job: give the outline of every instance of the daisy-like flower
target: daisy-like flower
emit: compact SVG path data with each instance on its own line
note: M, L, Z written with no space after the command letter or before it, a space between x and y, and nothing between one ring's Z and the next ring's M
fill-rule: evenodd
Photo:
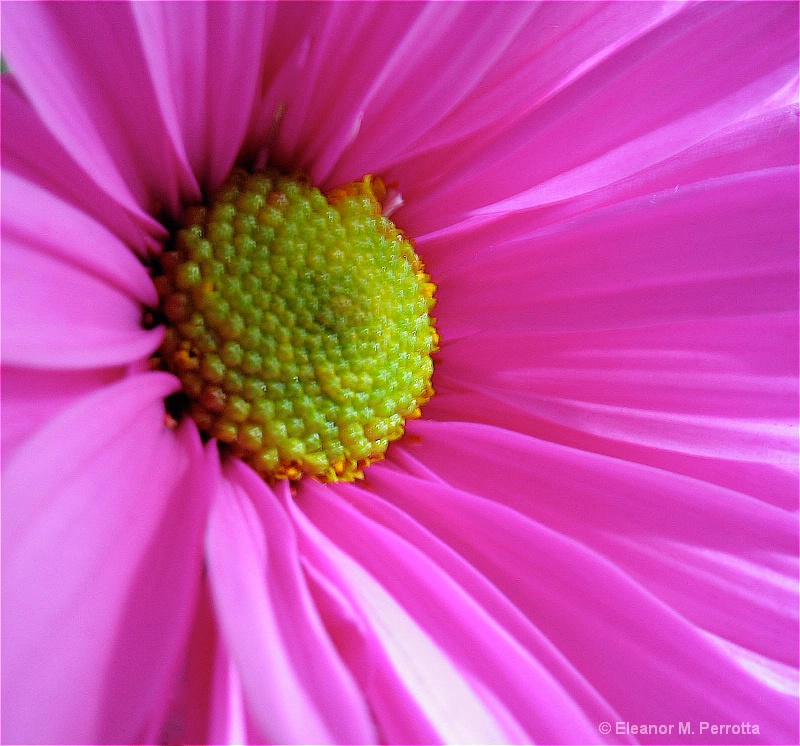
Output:
M797 3L24 3L2 6L2 255L2 664L3 742L273 742L797 743Z

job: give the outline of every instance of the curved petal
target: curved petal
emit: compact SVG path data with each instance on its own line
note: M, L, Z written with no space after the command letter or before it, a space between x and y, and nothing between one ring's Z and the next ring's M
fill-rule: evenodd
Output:
M276 498L261 479L239 461L233 461L225 467L225 480L211 508L206 545L209 579L215 607L225 641L238 670L249 710L266 740L279 743L367 742L375 739L368 712L350 676L336 652L317 615L300 570L294 532Z
M797 74L797 7L781 4L762 7L738 3L688 6L632 43L625 46L530 113L490 132L476 134L469 143L461 141L420 158L416 166L400 169L387 175L415 186L405 201L413 206L414 217L397 216L417 234L457 222L479 211L501 212L551 204L596 190L642 171L694 145L715 132L762 109L763 101L785 87Z
M39 368L92 368L124 364L143 359L156 350L163 336L164 328L142 329L142 305L128 294L75 264L31 248L14 238L4 239L2 273L4 291L2 295L3 330L2 346L3 358L6 364Z
M511 44L476 83L455 109L410 146L406 146L399 154L401 162L416 161L423 154L429 155L443 147L455 151L457 144L480 132L488 140L493 139L498 129L505 129L511 121L518 120L537 108L611 57L683 9L680 4L670 2L632 3L544 3L533 6L531 16L523 22L517 19L515 36ZM482 26L480 15L485 11L479 5L468 9L474 14L475 22L472 29L464 29L467 34ZM415 85L406 90L400 89L396 94L414 96Z
M386 168L471 93L474 87L502 57L535 7L530 4L501 5L439 4L398 4L387 6L330 6L317 36L313 39L308 67L314 75L304 89L303 118L296 119L290 102L279 132L278 147L290 145L293 132L304 135L312 179L332 186L361 178L363 174ZM327 122L322 139L316 133L319 120Z
M5 173L3 178L2 211L2 226L4 239L12 239L51 258L60 260L126 294L141 304L155 306L158 302L158 297L151 279L142 263L107 227L46 189L13 173Z
M164 227L154 219L138 211L133 215L100 188L53 137L35 110L24 96L16 80L11 75L3 75L0 84L2 88L2 156L4 197L7 189L7 172L17 174L22 180L52 195L57 200L73 206L93 219L117 237L126 245L141 254L158 249L165 235ZM8 202L4 207L4 213L18 201Z
M460 423L418 422L409 429L422 440L406 447L424 464L430 465L450 484L491 499L596 549L699 627L789 666L797 666L797 647L791 630L797 626L796 528L793 511L781 509L736 492L674 474L513 434L496 428Z
M797 372L797 318L793 312L736 318L706 319L593 333L472 335L443 345L437 364L435 383L440 394L425 409L426 416L441 420L458 419L493 424L557 442L693 476L751 494L767 502L789 506L794 494L791 476L797 463L797 440L794 427L798 403Z
M264 742L261 738L252 738L240 678L219 630L206 577L203 577L188 648L186 664L173 704L173 708L157 743L208 744L243 744Z
M763 742L792 741L797 735L797 702L710 639L704 630L714 630L722 639L733 639L796 671L797 571L790 558L797 549L793 515L699 483L479 426L419 422L412 427L419 443L407 447L424 464L432 465L451 485L437 484L385 470L373 470L370 481L374 489L419 521L473 564L539 626L607 700L628 722L667 723L682 720L759 723Z
M517 230L513 237L499 232L493 242L490 231L477 236L470 261L450 261L435 274L439 286L437 316L444 340L476 332L570 332L629 328L703 318L750 315L797 309L796 239L798 227L797 167L774 169L716 179L614 205L529 233Z
M487 237L497 241L518 234L527 234L592 211L639 197L650 197L714 179L796 165L798 161L798 108L796 104L760 112L725 127L672 156L626 178L556 204L523 208L505 213L482 212L427 234L415 221L412 200L401 215L404 226L415 238L418 248L427 261L456 260L470 260L467 252L474 242L483 245Z
M58 141L103 190L133 214L157 215L164 208L177 215L182 196L198 194L196 184L183 154L164 121L133 18L131 3L98 4L20 3L2 7L3 53L22 89Z
M509 633L497 620L421 548L399 534L390 507L364 490L344 485L334 491L310 482L301 489L297 503L315 525L380 585L455 666L460 676L476 693L486 716L497 718L503 742L595 742L600 738L595 726L572 697ZM417 701L441 699L450 686L446 677L430 676L424 690L414 689ZM480 739L480 712L474 712L475 722L462 721L463 732L456 736L458 741ZM398 628L388 632L399 637L404 633ZM381 623L365 614L366 623ZM366 518L363 512L369 512L377 521ZM434 727L441 728L443 724L433 720ZM387 521L394 524L388 527L379 524ZM445 740L452 740L455 734L447 734ZM347 506L351 501L358 510Z
M165 428L163 398L175 390L177 381L167 374L155 373L132 377L83 399L46 425L15 454L3 476L3 691L3 740L18 743L128 743L153 741L160 733L172 690L177 681L193 616L202 560L202 531L213 474L204 458L196 429L190 423L174 432Z
M500 702L482 687L477 677L465 676L430 635L375 577L333 543L288 501L301 539L302 553L323 604L326 620L336 631L340 648L347 657L375 715L383 740L393 743L501 743L526 741L525 734ZM312 502L313 484L305 495Z
M154 92L173 141L179 143L203 191L213 190L224 180L241 154L252 115L261 98L260 90L262 59L269 51L264 39L276 6L271 3L235 3L131 3L131 9L144 56L153 80Z
M26 368L17 368L3 365L2 370L2 407L0 411L0 436L2 440L2 461L4 465L22 443L44 425L78 400L103 388L121 378L126 371L119 368L73 371L44 371Z

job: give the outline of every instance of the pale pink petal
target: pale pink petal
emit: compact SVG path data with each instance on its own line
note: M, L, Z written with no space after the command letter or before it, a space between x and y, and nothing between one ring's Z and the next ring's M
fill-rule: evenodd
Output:
M310 483L298 495L298 504L315 524L343 551L354 560L381 585L458 669L460 675L476 692L486 713L496 718L507 742L518 740L548 743L561 741L587 743L599 740L596 726L575 701L540 663L527 652L497 620L424 551L414 543L420 540L418 526L364 490L343 486L335 491ZM416 691L417 701L442 695ZM364 510L391 526L385 527L363 515ZM397 529L411 533L415 542L400 536ZM345 500L352 501L358 510L348 507ZM586 699L595 707L590 694ZM574 674L569 684L576 684ZM367 624L371 618L365 613Z
M797 8L787 4L754 5L750 3L714 4L700 3L676 14L630 45L621 49L523 118L493 131L491 140L482 131L467 143L460 141L438 153L427 153L415 163L387 172L387 178L414 186L404 188L410 216L398 213L398 219L418 234L457 222L478 211L500 212L550 204L575 197L631 176L674 155L760 108L762 101L784 87L797 73Z
M470 261L448 262L436 275L439 284L437 314L444 340L476 332L505 331L526 333L595 331L676 322L693 319L760 314L797 308L796 242L798 211L796 166L720 178L610 206L537 231L517 231L514 238L502 232L494 242L490 231L476 237ZM437 269L435 257L430 271Z
M681 476L483 426L457 423L418 422L409 427L412 436L404 447L453 486L486 498L593 550L688 621L698 639L705 630L787 666L797 666L796 609L797 566L792 558L796 550L796 522L794 512L780 509L735 492ZM424 494L419 479L398 486L399 476L390 483L375 469L376 488L433 530L469 559L482 541L475 529L488 507L482 509L458 531L456 516L466 516L466 505L448 503L446 488L426 482ZM755 693L761 685L750 673L731 671L730 686ZM542 601L511 592L510 579L501 587L524 610ZM497 549L514 546L515 541L491 541L485 541ZM561 648L575 664L578 660L568 646ZM507 567L523 569L508 556ZM711 685L709 697L716 697L717 688ZM609 702L623 712L616 698ZM706 647L707 637L696 642Z
M428 417L485 422L590 451L595 451L712 481L787 507L794 501L792 474L797 463L797 320L794 312L745 317L704 319L594 333L542 334L477 334L444 344L438 359L435 383L440 393L425 410Z
M107 227L68 202L61 199L47 189L13 173L3 173L2 226L4 240L12 240L86 273L145 305L156 306L158 298L152 281L143 265L130 250Z
M741 501L731 507L731 497L718 490L652 470L627 468L605 459L485 428L421 423L414 429L421 442L412 452L425 463L435 460L438 472L461 490L375 469L372 487L423 524L467 559L515 603L562 651L625 720L633 722L677 722L681 720L760 723L762 741L790 742L797 737L797 704L724 651L701 630L713 627L725 639L743 634L747 645L770 649L772 659L796 667L797 643L790 630L796 627L796 571L786 560L793 541L791 515Z
M393 743L505 743L528 740L503 705L486 691L478 679L459 669L432 637L403 607L382 583L327 538L288 502L300 535L303 557L308 564L310 577L315 578L327 623L336 630L340 649L349 660L374 712L383 740ZM305 496L310 499L314 486L310 484Z
M42 368L92 368L124 364L145 358L156 350L163 336L163 328L146 330L141 327L142 306L127 294L77 266L28 247L14 239L4 239L2 272L3 356L5 364Z
M269 53L264 39L276 7L272 3L132 3L131 7L142 49L153 79L155 94L173 140L179 143L201 187L205 190L216 188L229 173L242 151L251 117L260 99L262 57Z
M141 213L131 214L99 187L54 138L20 90L17 82L11 75L2 75L2 154L4 174L13 172L24 180L48 192L57 199L75 207L102 225L120 239L125 245L141 254L158 248L165 234L163 226L154 219ZM17 205L8 200L4 212ZM46 212L36 202L31 208ZM5 193L7 187L6 176L4 175L3 188Z
M132 377L83 399L44 427L17 452L3 475L3 739L12 743L128 743L153 741L160 731L185 652L201 573L203 524L213 475L193 424L172 432L165 427L163 398L176 389L176 379L161 372Z
M20 445L40 428L73 403L119 379L124 375L124 370L119 368L75 371L44 371L26 368L17 368L4 365L2 369L2 407L0 411L0 435L2 439L2 460L4 465Z
M226 479L213 504L208 526L207 557L210 585L223 636L241 678L248 707L261 733L269 742L328 742L361 743L375 739L367 709L350 675L337 654L320 621L300 571L298 550L292 528L274 493L252 471L236 460L225 466Z
M196 194L195 181L164 120L139 40L129 3L99 4L21 3L2 6L3 54L25 94L60 144L105 192L134 214L158 214L162 208L178 212L182 195Z

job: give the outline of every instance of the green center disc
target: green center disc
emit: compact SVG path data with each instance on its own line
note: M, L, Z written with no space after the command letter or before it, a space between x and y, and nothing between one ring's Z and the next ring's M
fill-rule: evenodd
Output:
M408 239L381 212L382 185L369 177L325 195L305 181L272 171L250 174L237 168L207 206L190 207L172 245L162 256L163 274L155 280L168 330L159 353L166 367L179 377L190 403L188 411L202 431L226 444L266 479L298 478L307 473L327 482L361 477L364 466L382 458L390 441L403 435L405 419L419 416L419 407L431 397L432 355L439 341L430 312L435 289Z

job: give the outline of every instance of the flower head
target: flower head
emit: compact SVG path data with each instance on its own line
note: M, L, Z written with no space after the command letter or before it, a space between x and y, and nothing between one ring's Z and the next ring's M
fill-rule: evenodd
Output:
M2 171L3 741L8 742L544 742L797 742L797 6L793 3L19 3L3 4Z

